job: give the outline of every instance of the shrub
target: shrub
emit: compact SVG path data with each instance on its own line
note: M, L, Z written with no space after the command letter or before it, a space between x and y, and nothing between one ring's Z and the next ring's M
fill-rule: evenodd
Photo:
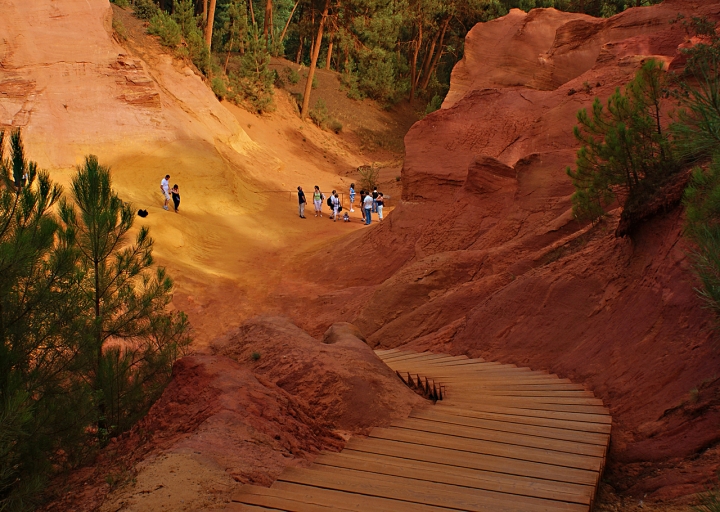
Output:
M343 128L343 124L338 120L332 117L328 123L328 128L335 133L338 134L341 132Z
M222 77L213 77L211 81L211 87L214 93L219 100L224 100L227 96L228 90L227 92L227 87L225 81Z
M181 31L179 26L172 17L163 11L161 11L151 18L148 30L149 34L159 36L162 45L173 48L177 46L181 41Z
M373 165L367 166L368 165L358 167L358 172L360 176L360 180L359 180L361 188L365 190L370 191L378 185L379 179L379 175L380 171Z
M289 67L285 67L284 72L287 78L287 80L290 84L295 85L299 82L301 77L299 72Z
M309 115L312 121L319 127L324 129L329 119L329 114L325 103L323 99L318 99L314 107L310 110Z
M111 0L111 2L117 5L122 8L127 8L131 5L130 4L128 0Z
M429 114L440 109L443 102L443 98L436 94L432 98L426 107L425 112L427 114Z
M257 361L261 358L261 354L258 352L256 351L251 353L251 358L253 361Z
M582 147L577 151L576 171L566 168L576 190L572 197L574 215L579 219L596 220L604 214L604 207L616 199L637 209L669 175L677 169L673 159L669 140L662 128L660 104L664 94L665 73L660 62L651 59L645 63L625 89L624 94L618 88L608 100L606 111L597 97L592 107L592 115L584 109L577 114L578 123L573 132Z
M112 26L115 33L120 41L124 41L127 40L127 32L125 27L121 20L113 18L112 22Z
M133 10L136 17L140 19L146 20L150 20L160 12L160 10L156 4L151 0L135 0L135 4Z

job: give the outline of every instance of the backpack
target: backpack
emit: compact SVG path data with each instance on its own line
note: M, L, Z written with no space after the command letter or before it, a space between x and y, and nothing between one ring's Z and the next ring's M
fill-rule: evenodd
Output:
M332 198L333 197L328 197L326 203L327 201L327 205L331 208L333 207Z

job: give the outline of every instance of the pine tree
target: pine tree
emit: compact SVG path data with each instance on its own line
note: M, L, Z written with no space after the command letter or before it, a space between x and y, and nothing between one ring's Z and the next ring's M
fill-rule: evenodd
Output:
M147 410L169 380L173 362L189 343L187 319L183 313L168 313L167 308L171 300L172 283L162 267L151 273L153 241L147 228L141 226L133 244L127 241L134 222L132 206L122 201L113 190L109 169L99 164L97 157L87 156L84 166L79 166L71 186L72 203L62 199L60 206L60 216L68 232L72 232L82 256L85 274L83 283L84 299L82 303L87 326L80 353L88 381L92 387L98 416L97 423L99 436L109 435L126 429Z

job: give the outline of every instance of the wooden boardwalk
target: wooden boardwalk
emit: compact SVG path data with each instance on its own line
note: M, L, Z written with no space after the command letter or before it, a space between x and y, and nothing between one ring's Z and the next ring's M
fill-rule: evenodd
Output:
M443 386L443 399L430 406L412 412L409 417L388 428L374 428L368 438L352 438L341 453L322 453L310 469L286 469L270 488L247 485L234 497L229 510L314 512L341 511L501 511L533 512L538 511L589 511L592 506L610 437L611 419L602 402L581 386L543 372L475 359L394 349L375 352L389 367L405 376L428 378Z

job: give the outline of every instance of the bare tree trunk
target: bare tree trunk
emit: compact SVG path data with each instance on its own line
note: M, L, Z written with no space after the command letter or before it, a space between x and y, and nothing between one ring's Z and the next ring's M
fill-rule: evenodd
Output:
M296 64L300 64L302 57L303 48L304 42L304 38L301 36L299 39L299 45L297 54L295 60Z
M207 24L208 3L208 0L203 0L203 5L202 18L204 23Z
M280 36L279 43L281 45L283 41L290 23L297 8L301 0L297 0L286 23Z
M301 118L304 120L308 114L313 80L317 64L323 33L325 20L327 19L330 4L330 0L325 0L325 5L319 25L317 36L314 47L311 59L311 64L309 70L303 98L303 103L301 113Z
M419 24L419 28L418 37L415 43L414 53L413 58L411 62L411 82L410 101L414 100L416 91L417 69L417 61L419 52L422 42L423 33L422 24L422 19Z
M263 36L265 39L266 49L269 42L269 28L271 23L272 15L272 0L266 0L265 15L264 21Z
M252 0L248 0L249 7L250 11L252 24L255 29L256 27L256 21L254 13L253 4Z
M325 69L330 71L331 67L331 62L333 50L333 41L334 40L330 39L328 47L327 57Z
M208 15L208 22L206 28L205 39L209 49L211 48L212 38L214 19L216 4L216 0L210 0Z
M422 80L421 89L426 89L429 83L431 77L437 67L442 56L444 52L444 40L450 20L450 18L447 18L444 23L439 42L439 47L437 52L433 59L430 67L425 75Z
M437 43L440 37L441 30L438 30L432 40L428 50L426 52L423 59L423 63L421 67L421 72L417 74L416 81L416 86L420 81L421 77L424 79L428 72L433 59L434 54Z

